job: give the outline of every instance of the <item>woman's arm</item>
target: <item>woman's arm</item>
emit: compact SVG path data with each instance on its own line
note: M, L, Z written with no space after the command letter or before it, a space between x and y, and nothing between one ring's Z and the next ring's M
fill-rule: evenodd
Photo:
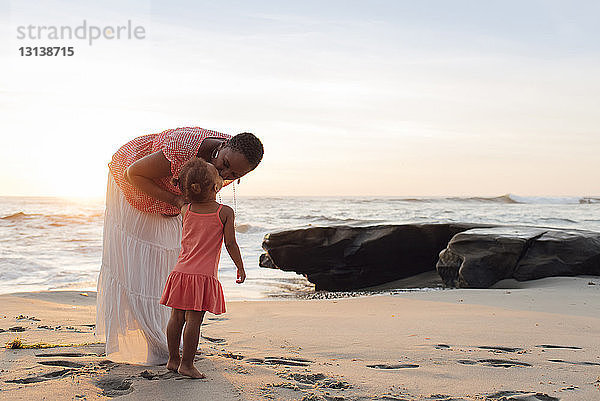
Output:
M154 198L170 204L180 209L184 203L183 197L172 193L163 189L156 184L153 179L172 175L170 163L161 151L157 151L142 158L136 161L125 170L124 177L127 181L140 190Z

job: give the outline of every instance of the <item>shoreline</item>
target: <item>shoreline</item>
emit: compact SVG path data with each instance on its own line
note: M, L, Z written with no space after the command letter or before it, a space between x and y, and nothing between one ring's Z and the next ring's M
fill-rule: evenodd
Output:
M415 291L331 299L314 299L231 301L227 303L228 312L220 316L208 315L203 327L196 366L208 376L206 380L191 380L167 371L163 366L141 366L108 361L92 331L95 320L95 292L83 296L77 291L30 292L1 295L0 340L4 344L19 336L24 343L85 344L41 349L3 349L0 365L0 399L37 399L51 393L54 399L151 399L163 398L197 399L198 395L210 400L368 400L433 399L493 400L503 396L507 399L548 400L588 400L600 396L600 343L600 277L556 277L526 282L505 282L498 288L474 290ZM23 331L9 331L18 325ZM538 393L552 398L536 398Z

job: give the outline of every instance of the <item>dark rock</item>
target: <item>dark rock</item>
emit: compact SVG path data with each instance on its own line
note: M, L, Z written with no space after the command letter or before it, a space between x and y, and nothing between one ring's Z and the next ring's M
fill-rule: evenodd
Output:
M488 226L471 224L414 224L410 225L386 225L366 227L316 227L272 233L264 237L263 249L267 252L260 257L259 266L297 272L307 277L309 281L315 284L316 290L353 290L378 285L436 269L447 287L486 288L503 279L514 278L520 281L555 276L600 275L600 233L578 230L531 227Z
M520 281L556 276L570 276L586 274L600 275L600 233L578 230L567 230L526 227L495 227L468 230L457 234L440 254L437 269L445 285L466 288L486 288L503 279L514 278Z
M513 277L520 281L552 276L568 276L589 274L590 275L600 275L600 233L578 230L549 230L531 243L525 254L516 267Z
M459 232L482 226L471 224L416 224L412 225L387 225L367 227L350 227L346 226L328 227L317 227L273 233L266 236L263 242L263 249L268 253L261 255L259 266L297 272L304 275L316 286L316 290L349 290L373 286L408 277L424 272L434 270L439 252L447 246L449 240Z
M447 286L458 287L486 288L503 279L512 277L515 267L522 256L523 252L527 249L526 245L531 239L544 233L543 229L530 228L494 227L490 228L468 230L453 237L446 248L440 253L437 268L438 272Z

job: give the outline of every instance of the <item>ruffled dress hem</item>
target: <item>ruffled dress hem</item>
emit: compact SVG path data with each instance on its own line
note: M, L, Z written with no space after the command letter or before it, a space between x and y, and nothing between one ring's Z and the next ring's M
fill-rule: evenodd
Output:
M225 307L225 302L222 287L218 279L215 277L202 274L195 274L176 271L172 271L169 275L161 298L160 303L169 307L185 310L203 311L207 311L218 315L226 312Z

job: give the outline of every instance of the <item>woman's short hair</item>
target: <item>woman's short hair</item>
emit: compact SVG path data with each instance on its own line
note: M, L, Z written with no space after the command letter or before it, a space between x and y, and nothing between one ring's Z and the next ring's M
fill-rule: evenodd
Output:
M252 169L256 168L262 159L264 152L263 146L260 140L253 134L248 132L244 132L236 135L227 141L226 146L237 152L242 153L251 165Z

